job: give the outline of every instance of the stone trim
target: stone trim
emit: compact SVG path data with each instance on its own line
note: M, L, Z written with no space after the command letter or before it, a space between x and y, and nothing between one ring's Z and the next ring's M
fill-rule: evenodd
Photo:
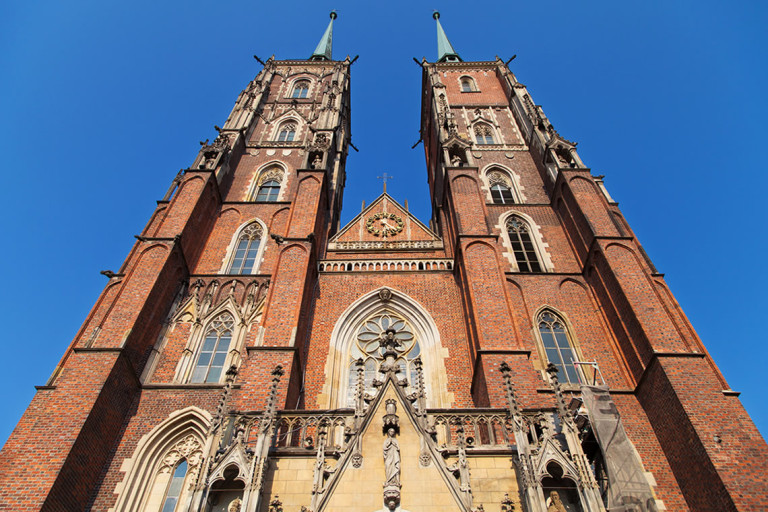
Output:
M453 271L455 265L453 259L389 259L385 260L372 259L368 260L322 260L318 262L318 271L324 273L347 272L418 272Z

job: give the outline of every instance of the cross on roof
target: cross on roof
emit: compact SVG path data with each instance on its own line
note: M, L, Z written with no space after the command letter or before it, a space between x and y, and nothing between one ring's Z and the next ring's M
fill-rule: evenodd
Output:
M381 179L383 182L383 192L386 193L387 189L387 181L388 179L392 179L394 178L386 173L388 172L384 172L382 176L378 176L377 179Z

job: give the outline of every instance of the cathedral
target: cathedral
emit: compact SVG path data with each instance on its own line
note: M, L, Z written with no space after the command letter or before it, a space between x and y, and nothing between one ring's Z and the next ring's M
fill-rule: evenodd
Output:
M451 44L436 12L437 60L421 60L421 131L432 218L419 220L385 189L344 226L341 217L351 125L350 76L355 59L333 60L334 13L311 57L297 60L265 60L258 75L243 89L214 141L204 141L191 166L177 174L118 271L104 271L109 281L46 384L42 385L0 454L0 510L132 512L441 512L768 511L768 487L760 471L768 459L768 448L603 184L580 157L575 144L559 134L526 87L501 59L466 62Z

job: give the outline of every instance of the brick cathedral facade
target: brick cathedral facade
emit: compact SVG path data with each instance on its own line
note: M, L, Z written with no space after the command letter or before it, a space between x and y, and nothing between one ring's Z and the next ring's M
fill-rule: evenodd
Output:
M463 62L437 22L439 59L422 63L422 134L433 217L424 223L385 191L345 226L340 224L350 133L350 59L332 60L332 21L309 60L270 60L241 93L215 141L204 143L192 166L177 175L118 272L107 272L108 283L47 384L41 387L0 454L0 509L19 511L245 511L249 512L428 511L768 510L768 489L760 472L768 457L768 448L601 182L580 158L574 143L563 138L503 61Z

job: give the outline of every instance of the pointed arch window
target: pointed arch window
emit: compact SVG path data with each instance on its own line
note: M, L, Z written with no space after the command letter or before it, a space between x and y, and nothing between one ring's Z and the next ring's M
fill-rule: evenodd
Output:
M547 360L558 368L558 379L562 382L566 382L575 384L579 383L575 366L573 363L577 358L569 336L563 320L550 310L545 310L540 313L538 319L538 327L543 347Z
M515 200L508 174L500 169L494 168L487 173L487 179L490 186L491 197L494 204L514 204Z
M302 99L307 98L308 94L309 86L309 82L305 80L301 80L296 82L293 87L291 95L291 98L295 98Z
M263 230L261 226L258 222L254 222L244 228L240 234L229 271L230 274L251 274L257 266L257 259L263 235Z
M460 82L461 84L461 92L473 92L477 91L477 89L474 80L470 77L462 77Z
M176 466L170 479L168 487L166 491L161 512L175 512L181 494L183 489L183 484L187 473L188 465L186 460L181 460Z
M297 125L292 122L281 125L278 135L278 142L290 142L294 141L296 134L297 129Z
M506 227L509 238L517 265L520 272L541 272L542 270L531 236L529 225L518 216L514 215L506 221Z
M487 124L483 123L479 123L474 126L474 131L477 144L484 145L495 144L493 129Z
M280 182L274 179L270 179L263 182L259 188L257 195L255 201L276 202L279 195L280 189Z
M421 353L421 348L411 325L403 318L393 312L387 311L373 315L363 322L357 331L355 341L349 352L347 402L347 406L354 407L357 378L357 361L362 360L364 364L365 393L375 394L376 390L373 386L373 379L382 377L378 370L379 366L384 359L383 355L384 349L380 342L387 336L388 331L392 332L398 343L395 349L398 354L396 362L400 367L400 374L407 378L409 385L413 386L416 381L416 370L415 361Z
M230 313L224 313L214 320L206 333L191 376L190 383L214 383L219 382L232 339L232 335L234 327L234 319Z

